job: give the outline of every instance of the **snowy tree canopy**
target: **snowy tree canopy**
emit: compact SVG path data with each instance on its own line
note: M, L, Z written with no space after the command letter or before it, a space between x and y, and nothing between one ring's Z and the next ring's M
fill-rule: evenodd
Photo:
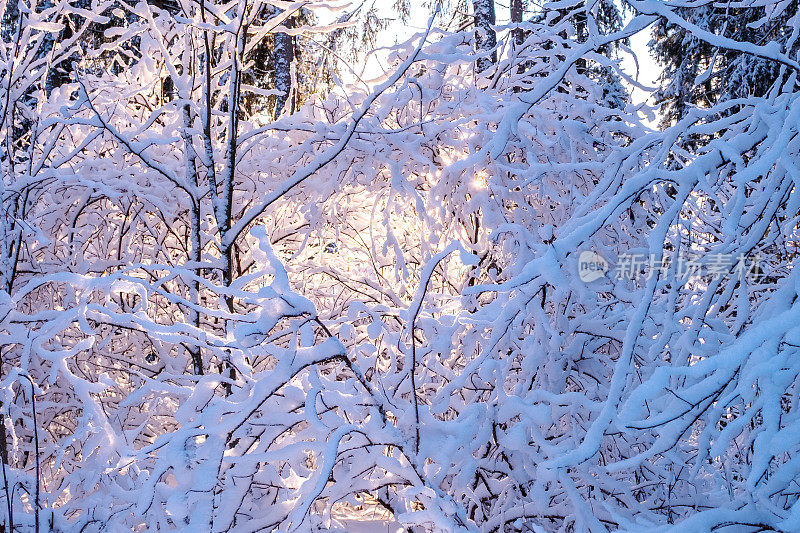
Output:
M412 532L800 531L800 279L792 268L798 254L800 105L797 8L794 2L756 0L722 3L631 0L625 4L563 0L546 3L433 2L427 27L402 34L401 44L376 51L387 68L378 79L366 79L347 43L373 43L386 22L371 3L266 0L72 1L5 0L0 38L0 262L0 524L3 531L350 531L366 501ZM664 66L660 130L650 127L628 93L637 82L622 66L633 36L654 30L654 45ZM606 266L588 282L582 257ZM406 21L417 7L402 1L391 8Z

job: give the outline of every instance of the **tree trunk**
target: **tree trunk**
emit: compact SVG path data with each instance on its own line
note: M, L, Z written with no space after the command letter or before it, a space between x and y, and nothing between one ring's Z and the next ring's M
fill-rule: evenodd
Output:
M284 108L289 98L292 86L291 65L294 58L294 37L285 33L275 33L275 40L274 54L275 60L275 89L281 92L277 96L275 105L274 118L277 120ZM293 27L293 20L290 18L283 22L287 28Z
M510 0L510 20L512 24L518 24L522 22L524 9L523 0ZM524 34L522 28L516 28L512 30L513 44L517 47L521 46L524 41Z
M478 51L491 50L495 48L497 43L497 39L496 34L492 27L496 22L495 9L493 0L473 0L473 5L475 25L476 49ZM493 50L489 58L481 57L476 64L479 72L484 70L497 60L496 51Z

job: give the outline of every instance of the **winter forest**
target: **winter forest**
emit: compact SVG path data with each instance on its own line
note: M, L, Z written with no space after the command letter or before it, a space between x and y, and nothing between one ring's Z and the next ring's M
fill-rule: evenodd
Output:
M0 532L475 532L800 532L800 269L800 101L800 0L0 0ZM645 84L639 70L655 64L657 80Z

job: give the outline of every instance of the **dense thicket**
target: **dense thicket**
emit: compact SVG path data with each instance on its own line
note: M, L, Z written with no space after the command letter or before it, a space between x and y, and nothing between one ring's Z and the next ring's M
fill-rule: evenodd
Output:
M387 74L370 84L330 66L347 67L336 45L367 37L380 24L370 7L271 0L181 1L178 10L150 3L7 0L0 50L0 171L2 175L0 329L0 522L9 531L346 531L368 500L413 531L792 531L800 528L797 476L800 471L800 309L797 298L798 164L797 16L791 3L756 0L736 5L760 40L697 24L694 17L709 7L634 0L625 26L613 4L566 0L514 13L510 27L500 27L482 15L458 25L460 3L440 22L437 7L427 29L391 50ZM646 128L625 94L618 62L630 37L655 25L679 27L698 46L771 70L758 87L712 75L721 96L675 114L661 132ZM609 273L587 282L578 257L591 250L613 266ZM266 54L289 76L262 77ZM317 70L297 75L312 56ZM88 35L101 25L102 40Z

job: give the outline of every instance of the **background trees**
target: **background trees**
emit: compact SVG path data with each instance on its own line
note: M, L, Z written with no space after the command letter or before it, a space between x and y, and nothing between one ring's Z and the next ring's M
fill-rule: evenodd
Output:
M657 95L660 103L662 120L665 125L670 125L683 118L692 106L709 107L721 101L752 96L764 96L781 74L779 63L735 50L727 49L701 38L680 25L662 18L655 26L651 48L664 68L661 79L662 86ZM687 23L714 34L741 42L761 45L773 41L785 48L792 39L793 21L798 6L792 2L780 6L764 4L732 4L728 6L691 6L675 11Z
M706 7L635 1L626 26L611 4L558 1L521 18L520 2L511 3L511 32L492 23L490 2L474 2L474 24L430 28L391 50L391 69L378 84L317 86L344 74L330 65L346 41L368 36L382 24L367 4L330 11L329 6L261 0L221 2L7 5L3 50L3 288L0 297L3 523L8 530L347 530L331 517L370 498L414 531L590 531L796 527L797 413L795 238L796 75L794 7L786 3L733 5L757 40L695 22ZM707 78L719 97L668 115L675 123L656 133L643 127L621 88L618 58L630 36L655 23L725 57L726 64L757 62L773 73L759 86L726 87L720 74ZM577 254L590 248L620 266L624 253L674 259L646 275L608 276L588 285L578 278ZM701 277L679 267L688 256L706 269ZM763 257L755 276L744 276L757 253Z

